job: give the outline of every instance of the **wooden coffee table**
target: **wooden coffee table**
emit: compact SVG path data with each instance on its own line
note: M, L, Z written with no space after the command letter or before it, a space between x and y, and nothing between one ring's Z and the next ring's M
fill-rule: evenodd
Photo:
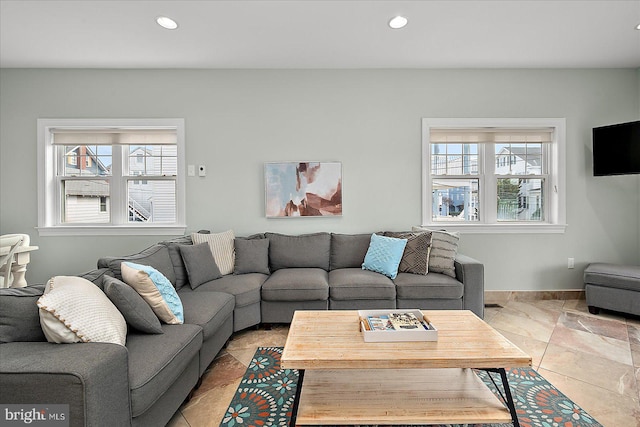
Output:
M469 310L440 310L423 312L438 329L438 341L432 342L365 342L359 328L358 311L295 311L281 359L281 368L299 370L299 377L290 425L401 424L491 423L513 422L514 426L519 426L512 395L508 386L505 367L531 367L531 358ZM500 374L506 408L470 367Z

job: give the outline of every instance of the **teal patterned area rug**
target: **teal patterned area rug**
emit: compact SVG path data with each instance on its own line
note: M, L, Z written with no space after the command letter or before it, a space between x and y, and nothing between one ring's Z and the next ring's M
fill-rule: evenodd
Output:
M295 394L298 375L296 370L280 369L281 347L260 347L256 352L221 423L221 427L255 427L288 426ZM514 398L521 427L603 427L597 421L554 387L533 369L518 368L506 370ZM438 427L512 427L508 424L479 424L435 426ZM477 371L478 375L501 400L499 394L485 371Z

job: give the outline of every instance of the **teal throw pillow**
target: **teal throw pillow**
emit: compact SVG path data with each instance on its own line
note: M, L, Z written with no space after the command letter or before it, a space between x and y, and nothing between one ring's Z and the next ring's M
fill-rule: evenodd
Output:
M394 238L390 237L380 236L376 234L372 234L368 250L365 256L364 262L362 265L362 269L368 270L380 273L393 279L397 278L398 268L407 243L407 239Z
M160 320L170 324L180 324L184 323L183 305L175 289L169 280L161 273L153 267L137 264L130 262L123 262L121 265L122 275L125 283L134 288L138 293L151 307Z

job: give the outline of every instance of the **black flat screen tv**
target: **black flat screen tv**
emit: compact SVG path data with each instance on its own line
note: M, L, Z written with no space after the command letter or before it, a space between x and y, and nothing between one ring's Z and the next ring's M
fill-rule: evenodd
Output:
M630 174L640 174L640 121L625 123L593 128L593 176L621 175Z

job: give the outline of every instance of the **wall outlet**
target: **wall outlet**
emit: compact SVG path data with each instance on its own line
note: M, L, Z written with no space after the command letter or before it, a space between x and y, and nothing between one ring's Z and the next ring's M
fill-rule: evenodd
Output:
M206 166L204 165L199 165L198 168L198 174L201 178L202 177L206 176Z
M567 262L568 269L573 269L575 265L575 259L573 258L568 258L568 264Z

